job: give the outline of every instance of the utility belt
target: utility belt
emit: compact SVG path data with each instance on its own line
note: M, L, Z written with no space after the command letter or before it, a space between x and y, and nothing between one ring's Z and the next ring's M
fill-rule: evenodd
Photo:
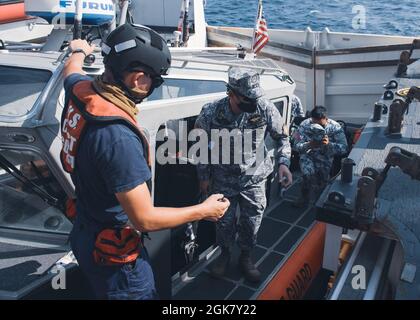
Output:
M96 237L93 253L94 260L98 265L109 266L116 266L130 263L136 260L139 256L143 246L142 242L142 238L139 232L130 226L124 226L120 227L103 229Z

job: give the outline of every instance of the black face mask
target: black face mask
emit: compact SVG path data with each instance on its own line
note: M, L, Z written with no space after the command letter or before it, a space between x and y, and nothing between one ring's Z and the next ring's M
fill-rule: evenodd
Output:
M145 92L139 89L134 89L127 87L123 81L123 77L122 76L117 74L116 76L114 73L114 78L117 79L118 84L119 84L126 93L129 99L133 101L133 102L137 104L141 103L144 99L151 95L155 89L159 87L164 83L164 79L159 75L152 75L142 70L137 70L135 69L131 71L134 71L143 72L146 74L151 78L152 82L151 86L148 92Z
M238 108L242 111L248 113L252 113L256 111L257 107L257 103L256 101L248 102L243 102L243 101L238 104Z
M153 76L149 74L147 75L152 79L152 83L150 88L148 92L147 93L142 91L143 90L135 89L129 89L130 96L132 97L133 101L137 104L141 103L144 99L150 96L156 88L160 87L163 84L164 80L161 76Z

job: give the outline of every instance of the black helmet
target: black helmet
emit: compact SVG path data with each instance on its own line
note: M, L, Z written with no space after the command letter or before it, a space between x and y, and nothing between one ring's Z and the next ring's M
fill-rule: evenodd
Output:
M159 77L166 74L171 64L171 55L165 40L159 34L147 27L141 25L127 24L118 27L109 34L102 46L102 54L104 57L104 65L110 69L116 76L121 76L124 71L128 71L140 69L150 74L155 77Z

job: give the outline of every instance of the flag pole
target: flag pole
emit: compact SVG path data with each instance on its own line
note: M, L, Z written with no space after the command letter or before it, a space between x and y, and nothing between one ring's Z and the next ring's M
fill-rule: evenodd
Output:
M188 23L189 5L189 1L191 0L184 0L184 16L182 26L182 41L184 45L185 46L186 46L188 39Z
M256 37L257 23L260 15L260 11L262 7L262 0L259 0L258 5L257 15L255 21L253 31L253 36L251 46L251 50L254 55L255 55L254 49L255 37Z

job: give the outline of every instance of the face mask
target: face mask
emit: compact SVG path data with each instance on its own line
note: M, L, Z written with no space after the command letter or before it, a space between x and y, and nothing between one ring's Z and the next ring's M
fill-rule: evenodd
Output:
M257 103L256 101L254 102L241 102L238 104L238 108L242 111L248 113L252 113L256 111L257 107Z
M136 87L137 88L129 88L128 90L131 96L131 97L136 104L140 103L145 97L147 97L149 92L145 90L142 90Z
M143 99L151 95L154 90L162 85L164 81L162 77L158 75L153 75L142 70L137 70L142 72L152 80L152 83L150 88L149 91L145 91L138 88L129 88L129 91L132 97L136 99L135 103L140 103Z

